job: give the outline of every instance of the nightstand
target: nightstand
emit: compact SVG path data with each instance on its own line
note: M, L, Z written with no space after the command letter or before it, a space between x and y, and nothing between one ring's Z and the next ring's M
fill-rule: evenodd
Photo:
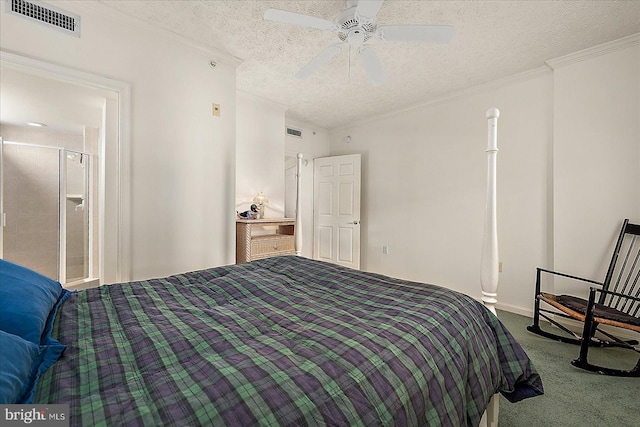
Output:
M295 254L295 242L294 237L295 219L289 218L278 218L274 219L236 219L236 264L269 257L284 255Z

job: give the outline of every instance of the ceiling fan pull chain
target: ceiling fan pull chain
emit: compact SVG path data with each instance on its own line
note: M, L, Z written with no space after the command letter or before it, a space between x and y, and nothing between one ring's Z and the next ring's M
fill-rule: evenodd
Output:
M350 44L349 43L348 61L348 68L349 78L351 81L351 56L352 48Z

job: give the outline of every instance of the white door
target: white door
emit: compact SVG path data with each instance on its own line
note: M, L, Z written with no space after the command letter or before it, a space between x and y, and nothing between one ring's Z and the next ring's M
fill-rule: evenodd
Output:
M347 155L314 159L314 259L330 262L357 269L360 267L360 206L361 184L361 154Z

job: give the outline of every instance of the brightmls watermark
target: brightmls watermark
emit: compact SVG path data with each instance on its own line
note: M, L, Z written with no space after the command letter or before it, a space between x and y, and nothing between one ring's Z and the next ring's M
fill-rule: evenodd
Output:
M12 405L0 405L0 427L11 426L19 426L28 425L46 427L69 427L69 404L62 404L42 405L40 404L34 405L14 404Z

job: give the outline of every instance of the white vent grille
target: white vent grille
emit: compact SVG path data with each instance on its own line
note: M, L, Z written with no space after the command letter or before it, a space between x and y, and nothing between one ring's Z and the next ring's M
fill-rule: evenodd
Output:
M297 137L302 138L302 132L301 130L289 127L286 127L286 131L287 135L289 135Z
M6 12L26 18L46 25L51 28L54 28L68 34L80 37L80 16L70 13L38 1L14 0L6 0Z

